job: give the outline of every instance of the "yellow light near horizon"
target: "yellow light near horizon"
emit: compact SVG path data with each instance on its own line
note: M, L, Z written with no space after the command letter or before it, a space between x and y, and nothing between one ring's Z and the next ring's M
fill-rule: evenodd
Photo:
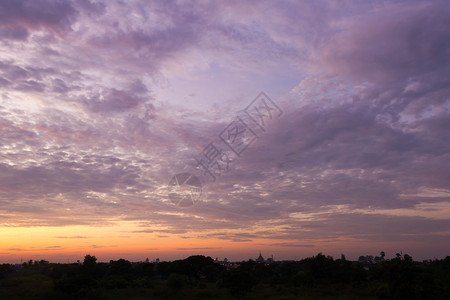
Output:
M0 228L0 253L4 256L9 254L13 255L22 254L42 254L56 251L63 252L81 252L93 249L130 247L128 245L140 245L145 244L145 240L139 235L131 233L139 229L135 222L117 222L113 225L97 227L91 226L75 226L53 227L42 226L36 227L4 227Z
M10 257L17 257L30 258L39 256L52 261L52 257L73 254L81 255L98 253L104 255L114 256L122 254L157 252L163 254L179 252L179 249L201 249L218 248L233 248L238 249L244 247L246 243L234 243L229 241L205 239L187 238L177 234L162 234L158 232L143 232L143 229L148 230L152 229L141 227L138 222L128 221L119 221L107 226L95 226L33 227L0 227L0 259L4 260ZM155 225L155 230L165 229Z
M6 227L0 228L0 261L10 261L20 259L45 259L53 262L64 261L64 257L70 257L74 259L80 259L86 254L97 255L99 261L122 258L127 255L131 257L143 257L152 254L156 257L168 256L181 258L186 255L201 254L208 250L231 251L239 251L249 247L254 242L235 243L230 241L206 239L186 238L176 234L166 234L142 232L143 228L136 222L130 221L118 221L112 225L99 227L87 226L42 227Z

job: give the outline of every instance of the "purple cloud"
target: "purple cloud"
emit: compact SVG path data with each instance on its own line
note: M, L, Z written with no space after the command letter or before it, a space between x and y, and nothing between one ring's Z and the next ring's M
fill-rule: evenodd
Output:
M446 25L450 10L448 3L444 2L422 2L387 4L386 8L359 16L343 23L341 31L323 42L317 48L318 57L325 67L331 71L358 80L380 81L394 85L399 80L411 80L425 76L432 76L436 71L448 75L449 58L448 54L450 29Z
M41 28L45 28L50 31L61 33L69 29L71 24L76 16L77 12L72 6L70 2L60 1L45 1L47 0L31 1L26 0L14 1L7 0L0 3L0 24L3 38L9 38L22 40L27 38L30 31L38 30Z

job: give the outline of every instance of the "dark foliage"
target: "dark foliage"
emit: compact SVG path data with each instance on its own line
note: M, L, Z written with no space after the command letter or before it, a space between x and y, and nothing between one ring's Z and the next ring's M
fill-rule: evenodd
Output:
M348 261L343 254L340 260L321 254L298 261L275 262L270 264L260 263L252 260L241 262L238 266L226 268L207 257L198 255L171 262L151 263L146 262L134 263L121 259L107 263L98 263L95 256L86 255L83 264L53 264L46 261L29 261L18 266L7 264L0 265L0 288L5 299L120 299L124 298L177 299L226 299L230 297L240 299L250 299L286 297L290 299L303 298L325 298L394 299L450 299L450 257L440 260L417 262L410 256L398 254L393 259L386 259L383 251L380 257L363 256L357 261Z
M179 260L168 263L167 262L159 263L156 268L157 274L161 275L166 278L171 274L175 273L188 276L189 279L193 279L204 280L211 282L215 282L218 276L225 268L225 267L215 263L212 258L199 255L195 256L191 256L183 260Z
M5 278L14 272L14 267L9 264L3 264L1 265L0 266L0 279Z

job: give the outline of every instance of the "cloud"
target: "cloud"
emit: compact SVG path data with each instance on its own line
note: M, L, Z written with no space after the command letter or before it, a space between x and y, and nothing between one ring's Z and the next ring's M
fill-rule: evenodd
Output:
M195 248L177 248L177 250L187 251L198 250L206 250L221 249L220 247L199 247Z
M148 90L142 82L136 81L129 90L119 90L112 88L93 95L87 98L81 100L87 107L91 111L97 113L99 112L104 113L123 112L135 108L141 104L145 103L149 101L147 94ZM152 106L146 106L149 108Z
M410 241L415 238L439 244L439 232L449 229L442 217L447 208L450 148L448 141L450 80L448 52L448 4L440 2L334 4L271 2L190 3L99 1L50 2L42 1L4 1L0 6L0 34L2 38L0 69L0 205L5 226L113 225L118 221L134 221L141 227L132 234L152 233L194 239L246 242L267 239L266 244L287 248L318 247L326 240L350 238L360 241ZM211 141L226 148L218 136L237 114L251 102L263 88L284 111L240 157L233 157L229 170L212 183L197 168L195 159ZM195 206L183 209L173 206L164 187L172 176L181 172L190 172L201 178L205 197ZM56 238L87 238L79 235ZM185 95L195 95L186 103Z
M20 248L12 248L8 249L9 251L20 252L25 251L29 252L36 251L49 251L60 250L63 248L60 246L47 246L49 247L39 248L31 247L26 249Z
M28 30L25 28L21 26L15 26L11 27L4 27L0 28L0 36L4 39L21 40L25 40L28 38L29 34Z
M48 1L44 0L34 1L29 1L25 0L17 1L5 0L0 5L0 22L2 37L22 40L27 38L30 31L38 30L42 28L56 33L61 34L70 29L70 26L76 17L77 12L73 7L70 2L64 1Z
M274 244L270 244L270 246L279 247L293 247L308 248L312 248L316 246L314 245L303 244L287 243L272 243Z
M342 23L341 31L319 45L317 51L319 61L323 62L324 67L334 72L359 80L380 81L393 84L398 80L403 80L425 75L430 72L448 72L449 60L447 50L449 46L449 38L450 32L445 24L450 12L450 8L445 1L431 2L397 3L387 4L385 8L358 16Z

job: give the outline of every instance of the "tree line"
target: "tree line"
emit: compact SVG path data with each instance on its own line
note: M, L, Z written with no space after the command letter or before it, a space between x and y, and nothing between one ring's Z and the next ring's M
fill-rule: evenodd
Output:
M124 296L129 299L149 298L154 299L258 299L262 297L272 299L312 299L316 298L333 299L350 296L362 299L450 299L450 256L440 260L415 261L407 254L398 254L390 259L385 259L384 252L379 260L361 259L349 262L343 254L338 260L320 253L299 261L288 261L268 263L260 263L253 260L244 261L233 267L217 263L212 258L199 255L189 257L183 260L155 263L144 262L134 263L124 259L112 260L108 263L98 263L96 256L86 255L82 264L54 264L44 260L24 262L20 270L9 264L0 264L0 299L120 299Z

